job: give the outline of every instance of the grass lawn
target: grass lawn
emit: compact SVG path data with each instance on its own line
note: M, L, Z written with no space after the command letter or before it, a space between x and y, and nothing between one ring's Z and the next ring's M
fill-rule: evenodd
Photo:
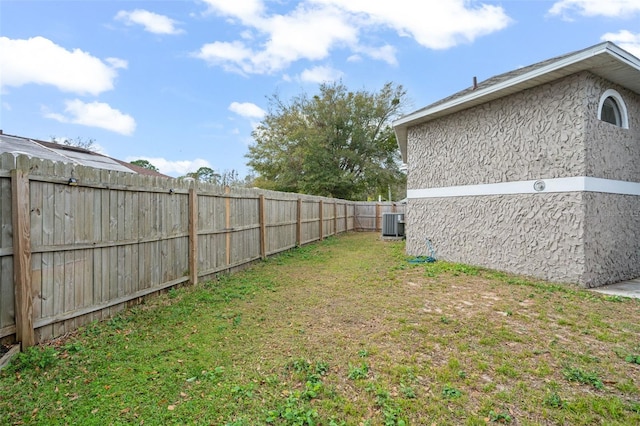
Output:
M283 253L240 273L194 287L176 289L102 323L92 324L63 339L25 352L0 373L0 423L92 425L126 424L279 425L480 425L490 423L521 425L558 424L640 424L640 300L595 294L568 286L531 281L517 276L447 262L409 264L404 254L404 242L380 242L376 233L353 233Z

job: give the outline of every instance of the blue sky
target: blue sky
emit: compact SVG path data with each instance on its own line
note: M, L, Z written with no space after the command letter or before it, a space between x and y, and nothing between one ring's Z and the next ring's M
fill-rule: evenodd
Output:
M609 40L640 58L640 0L505 0L501 1L445 0L305 0L164 0L146 1L124 0L1 0L0 5L0 128L6 133L50 141L52 137L94 139L104 154L124 160L147 159L165 173L177 177L205 165L221 172L234 169L244 176L249 172L245 156L252 141L251 132L268 108L268 97L276 93L285 100L303 92L314 94L321 82L341 79L350 89L376 91L389 81L405 86L412 104L405 106L406 114L470 86L475 75L481 81L500 73Z

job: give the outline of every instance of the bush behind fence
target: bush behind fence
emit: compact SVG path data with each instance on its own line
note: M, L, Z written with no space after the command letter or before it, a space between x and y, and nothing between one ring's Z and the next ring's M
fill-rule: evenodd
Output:
M97 169L2 153L0 160L0 339L16 339L26 346L60 336L86 323L108 317L148 295L179 284L208 279L221 272L231 271L270 255L347 231L374 231L380 229L382 212L404 212L404 206L400 204L355 202L321 197L243 188L225 188L208 184Z

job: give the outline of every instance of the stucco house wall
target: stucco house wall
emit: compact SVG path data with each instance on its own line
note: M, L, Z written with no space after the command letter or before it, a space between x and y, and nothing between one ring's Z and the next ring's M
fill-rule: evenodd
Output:
M411 128L408 139L408 188L428 188L581 175L586 171L585 159L586 155L585 138L586 117L584 97L586 86L585 72L553 83L531 89Z
M599 44L496 76L477 84L396 120L394 126L400 150L408 170L406 223L407 253L413 255L428 255L427 238L441 259L477 265L560 282L580 283L587 288L640 277L640 59L609 42ZM607 122L599 118L599 110L606 98L608 106Z
M640 182L640 95L594 75L589 74L587 91L586 156L586 172L588 176L631 182ZM586 286L596 286L634 278L640 276L640 196L598 193L594 192L585 194L585 263L588 267L583 281ZM608 89L614 89L620 94L626 105L629 124L628 129L623 129L597 119L598 103L601 95Z
M410 129L408 140L408 189L434 188L585 175L586 167L585 129L587 121L584 97L588 86L587 72L569 77L439 119ZM408 199L407 218L407 253L413 255L425 254L425 239L430 238L439 256L446 259L529 275L544 273L543 278L556 281L580 281L585 273L585 247L583 242L585 218L584 198L581 193L541 193L526 194Z

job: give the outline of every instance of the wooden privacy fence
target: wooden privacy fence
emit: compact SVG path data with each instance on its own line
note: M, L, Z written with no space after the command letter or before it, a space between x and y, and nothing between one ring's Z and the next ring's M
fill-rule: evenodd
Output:
M380 231L382 212L404 211L404 206L390 203L366 203L253 189L228 188L176 179L168 179L83 167L2 153L0 160L0 339L16 339L25 347L65 334L88 322L108 317L148 295L176 285L210 278L221 272L232 271L254 261L279 252L347 231Z

